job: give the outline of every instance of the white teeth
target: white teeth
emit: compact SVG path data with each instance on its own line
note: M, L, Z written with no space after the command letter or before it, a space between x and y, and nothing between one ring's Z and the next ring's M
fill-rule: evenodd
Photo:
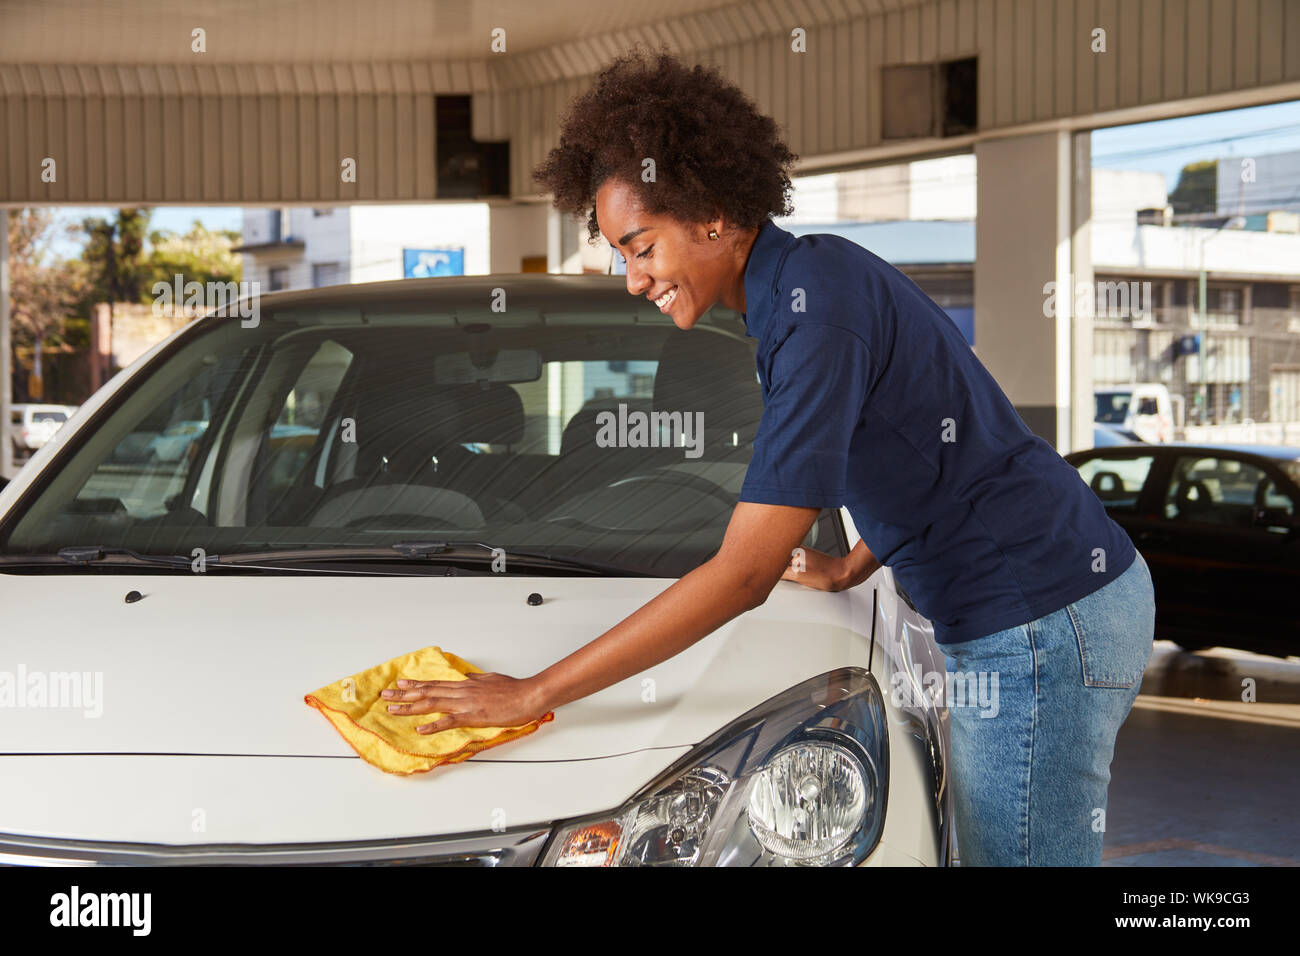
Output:
M677 290L674 288L667 293L655 301L657 306L661 308L672 301L675 297Z

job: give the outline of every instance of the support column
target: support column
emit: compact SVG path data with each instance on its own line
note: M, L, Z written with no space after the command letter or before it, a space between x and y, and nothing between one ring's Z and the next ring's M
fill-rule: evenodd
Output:
M974 271L975 351L1031 430L1063 453L1092 446L1092 344L1090 294L1077 295L1094 289L1090 253L1090 134L1055 131L1034 135L987 140L976 144L977 184L976 258Z
M1093 424L1096 411L1093 377L1095 294L1095 279L1093 271L1091 229L1092 204L1091 163L1091 135L1088 130L1071 134L1072 166L1072 237L1070 252L1076 294L1069 307L1073 331L1070 430L1067 443L1058 443L1058 449L1063 453L1094 447ZM1081 282L1089 293L1081 299L1077 293Z
M547 213L548 257L548 272L555 273L578 272L574 265L574 255L577 251L574 239L576 235L576 226L557 210L551 207Z
M90 323L89 385L91 395L108 381L111 366L112 348L112 312L109 302L98 302L92 305Z
M546 271L549 244L547 206L541 203L511 203L489 203L489 271L493 274L508 274L529 271Z
M577 274L609 274L611 249L606 242L599 240L593 243L588 237L586 217L571 218L548 206L547 220L548 250L548 271L554 273Z

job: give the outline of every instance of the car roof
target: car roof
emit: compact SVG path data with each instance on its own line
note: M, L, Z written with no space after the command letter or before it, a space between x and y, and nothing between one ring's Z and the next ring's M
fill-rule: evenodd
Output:
M1300 447L1280 445L1246 444L1230 443L1213 443L1209 444L1180 442L1168 442L1164 444L1182 448L1237 451L1280 460L1295 460L1300 459Z
M1134 453L1140 455L1150 454L1161 449L1171 449L1179 452L1204 453L1208 455L1223 451L1229 451L1282 461L1300 460L1300 447L1225 443L1216 443L1210 444L1182 442L1163 442L1161 443L1130 444L1083 449L1070 453L1070 455L1083 455L1098 452L1103 454Z
M521 304L530 309L562 308L565 312L614 309L631 321L634 314L638 321L652 320L659 324L672 324L672 320L643 295L628 293L626 275L534 273L497 273L492 274L401 279L264 293L260 294L260 310L264 312L330 303L339 306L371 304L428 303L440 310L463 309L475 312L489 312L497 289L507 289L511 300L509 307ZM711 311L739 318L739 313L716 304Z

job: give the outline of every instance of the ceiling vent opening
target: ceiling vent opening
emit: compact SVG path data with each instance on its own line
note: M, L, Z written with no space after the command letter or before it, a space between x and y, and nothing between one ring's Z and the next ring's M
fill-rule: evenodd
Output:
M882 67L882 139L915 139L954 136L977 130L977 59L972 57L927 64L894 65Z
M436 157L437 166L436 199L475 199L509 195L509 142L480 142L472 139L471 95L437 95L436 100Z

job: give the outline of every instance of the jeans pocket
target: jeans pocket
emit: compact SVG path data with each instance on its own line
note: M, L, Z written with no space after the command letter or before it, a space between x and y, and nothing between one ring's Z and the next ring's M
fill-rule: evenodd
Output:
M1150 576L1144 561L1139 554L1128 570L1103 587L1066 607L1077 641L1084 685L1090 687L1130 689L1140 681L1150 657L1154 634L1154 596Z
M1028 651L1030 644L1026 625L1018 625L964 641L940 646L946 660L946 670L950 673L957 670L967 670L980 663L1024 654Z

